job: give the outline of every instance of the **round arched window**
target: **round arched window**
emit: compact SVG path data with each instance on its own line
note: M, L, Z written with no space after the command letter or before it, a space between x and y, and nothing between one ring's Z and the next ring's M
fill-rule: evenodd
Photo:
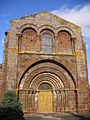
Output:
M52 53L52 36L46 33L42 35L42 49L43 53L50 53L48 54Z

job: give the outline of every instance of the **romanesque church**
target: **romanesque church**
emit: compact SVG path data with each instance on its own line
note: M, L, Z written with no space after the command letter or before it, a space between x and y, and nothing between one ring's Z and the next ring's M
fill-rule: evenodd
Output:
M24 113L52 113L60 112L58 113L67 112L88 112L88 77L87 66L86 47L85 43L83 39L80 27L66 20L46 11L42 11L33 14L11 20L10 25L11 25L10 29L5 32L4 46L3 57L3 62L0 66L0 98L1 100L3 95L6 90L15 90L19 100L22 104L23 109Z

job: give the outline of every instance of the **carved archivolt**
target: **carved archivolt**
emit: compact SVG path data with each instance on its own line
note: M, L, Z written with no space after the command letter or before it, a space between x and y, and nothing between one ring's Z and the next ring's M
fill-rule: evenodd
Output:
M37 65L29 70L27 72L22 79L20 84L19 89L31 89L38 90L39 85L44 82L46 82L50 84L51 84L51 85L53 89L53 90L57 90L58 88L58 90L63 89L75 89L75 88L74 84L72 80L68 74L65 70L59 67L58 66L51 63L44 63Z
M72 38L76 38L75 34L73 30L67 26L61 26L57 28L56 33L57 34L61 31L67 31L69 34L70 32L70 34Z
M33 24L28 23L23 25L19 28L18 32L21 33L22 33L23 30L27 28L32 28L37 32L38 31L38 27L37 26Z
M23 30L27 28L33 28L37 33L37 35L40 35L41 31L45 30L46 29L52 30L51 31L55 34L53 35L57 36L59 32L64 30L68 32L68 34L69 32L72 38L76 38L75 32L69 27L67 26L61 26L63 25L59 26L61 27L55 28L53 26L45 24L38 27L39 26L32 24L28 23L23 25L18 29L18 31L16 32L21 33L22 33Z
M38 30L38 32L39 36L41 32L46 29L51 30L54 34L56 37L56 30L53 26L49 25L43 25L39 27Z

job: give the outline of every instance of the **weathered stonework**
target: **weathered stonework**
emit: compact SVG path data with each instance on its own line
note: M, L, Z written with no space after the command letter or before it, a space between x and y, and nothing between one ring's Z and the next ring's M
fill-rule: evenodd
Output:
M1 98L1 90L2 78L2 64L0 64L0 100Z
M38 109L39 103L39 94L42 90L39 89L42 84L46 89L47 91L47 86L49 86L50 85L52 89L50 90L52 95L52 107L51 112L87 112L89 111L88 102L88 76L87 67L86 48L81 33L81 29L80 27L46 11L43 11L23 17L12 20L11 21L11 29L5 32L4 53L2 68L0 65L0 93L1 97L3 96L4 92L8 89L12 89L16 90L17 95L23 106L24 113L25 112L29 112L27 113L34 112L39 112L39 107ZM46 84L46 88L44 85Z

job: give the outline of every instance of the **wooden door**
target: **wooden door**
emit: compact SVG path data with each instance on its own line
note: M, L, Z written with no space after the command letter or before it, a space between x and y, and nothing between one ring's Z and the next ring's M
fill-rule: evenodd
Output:
M52 112L52 92L50 91L40 91L38 97L38 112L43 113L48 113Z

